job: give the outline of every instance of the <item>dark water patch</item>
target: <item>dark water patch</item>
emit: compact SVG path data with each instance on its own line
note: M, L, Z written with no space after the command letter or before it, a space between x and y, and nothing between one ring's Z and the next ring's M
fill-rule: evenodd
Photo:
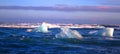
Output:
M6 53L4 54L10 53L10 49L6 48L0 48L0 53L2 54Z
M6 32L2 31L0 31L0 35L8 34Z
M120 46L120 43L117 42L120 42L120 40L110 40L108 39L109 40L105 39L101 38L103 39L99 38L101 39L97 38L90 38L78 39L70 38L72 39L68 38L70 39L66 38L62 38L64 39L58 39L60 40L68 43L77 44L84 44L93 45L106 46Z
M60 46L65 46L63 44L57 43L43 43L39 45L39 46L47 48L49 48L49 47L46 46L52 46L50 48L59 47Z
M0 44L0 47L5 48L12 48L14 49L17 48L15 49L20 48L29 48L30 46L26 44L22 43L2 43L4 44Z
M35 50L32 50L28 53L33 54L31 53L36 54L45 54L45 52L41 50L37 49L33 49Z
M7 47L18 48L25 48L29 47L29 46L25 44L13 43L9 43Z
M56 50L65 51L77 51L81 49L79 47L67 46L60 46L55 48Z

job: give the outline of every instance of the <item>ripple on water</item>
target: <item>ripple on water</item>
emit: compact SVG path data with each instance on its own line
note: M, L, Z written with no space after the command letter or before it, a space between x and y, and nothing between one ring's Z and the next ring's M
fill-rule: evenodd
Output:
M120 54L120 37L106 38L91 37L87 37L82 39L60 39L54 38L56 33L57 33L59 32L55 30L57 29L52 29L51 31L53 32L49 33L43 33L31 32L29 33L24 31L27 29L14 29L10 28L8 29L2 29L0 32L0 54ZM3 30L5 31L2 31Z

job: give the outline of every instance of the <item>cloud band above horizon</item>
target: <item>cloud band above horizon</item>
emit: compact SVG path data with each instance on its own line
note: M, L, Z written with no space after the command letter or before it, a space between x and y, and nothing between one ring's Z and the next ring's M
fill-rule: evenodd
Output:
M74 11L95 11L98 12L96 11L101 12L120 12L120 7L119 6L113 7L115 6L0 6L0 9L7 9L20 10L42 10L55 11L63 11L67 12Z

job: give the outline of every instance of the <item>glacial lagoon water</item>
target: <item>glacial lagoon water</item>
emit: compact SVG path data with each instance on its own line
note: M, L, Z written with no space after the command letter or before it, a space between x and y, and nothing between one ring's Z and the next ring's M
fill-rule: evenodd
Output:
M97 31L94 29L81 29L75 28L77 29L72 29L70 30L75 30L79 32L83 37L82 39L68 38L56 38L56 34L58 34L62 31L58 28L53 28L48 30L51 31L47 33L37 32L26 32L27 28L0 28L0 54L63 54L61 53L66 54L120 54L120 30L115 30L113 36L114 37L104 37L91 34L89 33L92 31Z

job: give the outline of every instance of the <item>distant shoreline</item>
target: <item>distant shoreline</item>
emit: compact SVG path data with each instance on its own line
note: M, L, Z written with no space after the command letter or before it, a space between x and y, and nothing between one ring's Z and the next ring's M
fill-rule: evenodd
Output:
M37 27L27 26L0 26L0 28L35 28Z
M62 25L62 27L75 28L98 28L111 27L119 29L120 29L119 26L120 28L120 25L115 25L117 24L113 25L105 25L91 24L51 24L47 23L49 24L49 28L60 28ZM42 23L34 24L30 24L24 23L22 24L0 24L0 28L36 28L40 26L41 24Z

